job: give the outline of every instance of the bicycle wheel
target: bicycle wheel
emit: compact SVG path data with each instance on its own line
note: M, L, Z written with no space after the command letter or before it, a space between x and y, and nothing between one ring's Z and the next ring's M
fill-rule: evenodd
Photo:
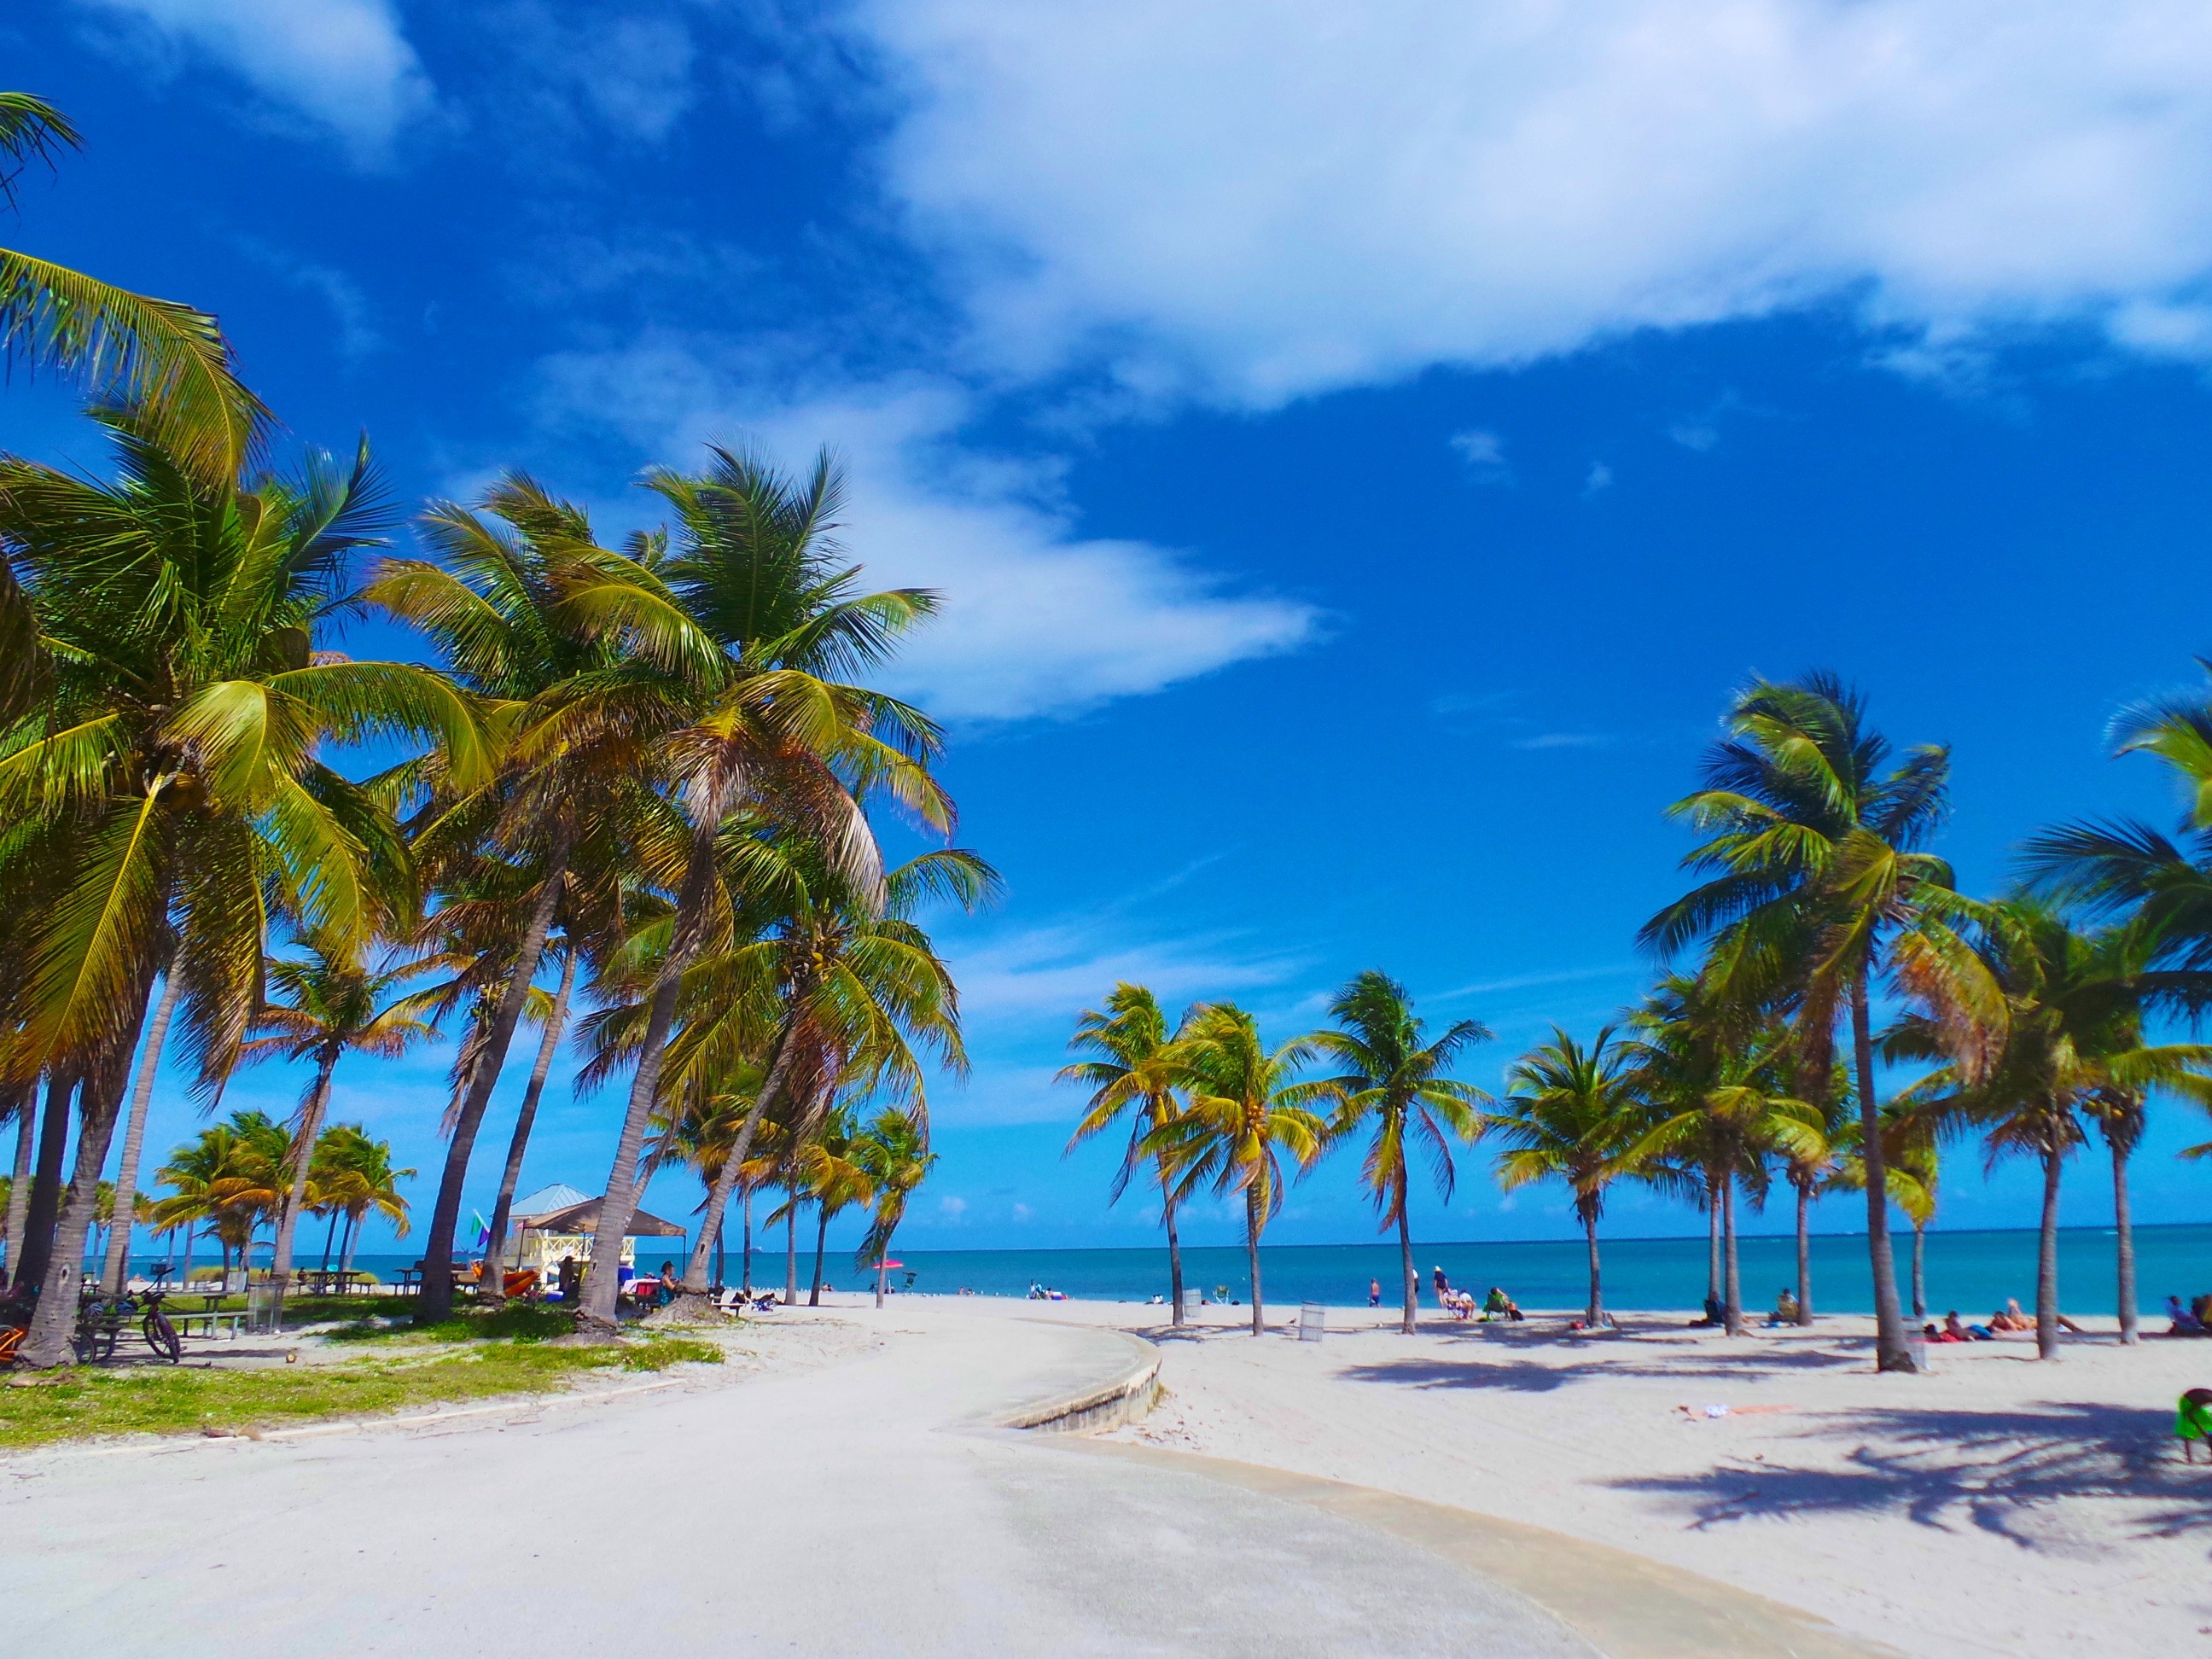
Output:
M181 1342L173 1327L162 1313L157 1310L148 1313L142 1328L148 1345L156 1355L173 1364L178 1363L181 1357Z

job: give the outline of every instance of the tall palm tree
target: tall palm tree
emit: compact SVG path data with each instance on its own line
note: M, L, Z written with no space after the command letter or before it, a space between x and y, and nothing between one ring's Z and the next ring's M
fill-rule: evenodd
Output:
M32 369L48 366L76 380L103 402L137 404L148 410L153 438L198 471L213 479L228 476L246 460L269 415L239 381L229 348L215 319L188 307L132 293L52 262L0 248L0 356ZM82 148L80 135L67 117L46 100L23 92L0 92L0 206L15 207L15 186L25 167Z
M137 1208L139 1172L143 1153L144 1130L160 1061L182 985L174 974L167 974L141 1046L115 1182L120 1201L115 1207L116 1219L111 1224L102 1277L102 1289L111 1296L121 1294L127 1280L129 1252Z
M1172 1179L1165 1163L1145 1152L1146 1139L1164 1129L1177 1113L1175 1054L1164 1011L1150 988L1123 981L1109 994L1104 1011L1085 1009L1080 1013L1069 1048L1095 1056L1062 1067L1055 1080L1087 1085L1091 1089L1088 1109L1069 1139L1066 1152L1126 1119L1129 1124L1129 1138L1110 1190L1109 1202L1117 1202L1139 1164L1150 1162L1160 1188L1170 1276L1171 1324L1179 1327L1185 1323L1184 1288Z
M687 820L689 847L668 884L676 900L669 941L647 998L630 1092L602 1208L593 1259L613 1260L635 1204L637 1162L687 972L712 940L728 898L718 877L724 828L743 811L779 818L811 834L830 864L864 896L882 893L882 858L865 809L874 799L895 804L933 831L950 832L951 804L927 768L942 745L936 726L917 710L884 695L833 678L883 661L906 630L936 610L936 596L919 589L864 594L833 537L842 483L826 453L804 483L786 480L758 458L715 448L702 475L653 472L647 479L674 509L678 544L669 555L580 568L564 603L628 660L661 673L667 689L655 773ZM581 1317L588 1328L613 1329L615 1278L596 1274L586 1284Z
M495 1265L503 1261L507 1231L526 1154L544 1089L565 1030L578 968L578 953L572 940L558 951L560 975L554 994L544 1012L539 1047L510 1137L510 1143L485 1240L484 1261ZM488 1266L479 1299L495 1307L504 1300L503 1274Z
M1264 1296L1259 1252L1265 1225L1282 1204L1282 1157L1287 1154L1301 1173L1311 1167L1326 1146L1327 1127L1311 1106L1327 1097L1321 1085L1296 1081L1297 1074L1319 1052L1310 1036L1295 1038L1271 1050L1262 1042L1254 1016L1232 1003L1196 1006L1186 1017L1175 1042L1175 1072L1186 1103L1183 1110L1146 1138L1145 1152L1160 1158L1171 1173L1179 1202L1205 1184L1218 1194L1238 1193L1243 1200L1254 1336L1264 1333Z
M2212 1045L2145 1043L2141 935L2126 926L2084 933L2045 901L2016 895L1989 907L1970 955L1911 933L1899 941L1899 977L1917 1007L1890 1033L1887 1046L1902 1057L1945 1061L1899 1097L1908 1109L1945 1127L1981 1133L1990 1163L2009 1155L2033 1156L2043 1174L2037 1293L2038 1355L2054 1358L2058 1349L2057 1231L2063 1161L2086 1139L2081 1115L2096 1102L2109 1110L2130 1110L2152 1087L2212 1101Z
M294 1137L285 1127L258 1111L241 1111L200 1133L194 1140L175 1149L155 1178L172 1188L172 1195L154 1204L150 1217L155 1225L205 1224L222 1245L226 1284L234 1258L246 1265L255 1233L280 1208L288 1189Z
M573 904L573 868L580 847L605 836L647 765L648 738L669 719L666 675L626 655L570 604L571 589L628 562L598 546L586 514L519 472L504 476L471 507L433 501L419 524L440 562L388 559L364 592L367 600L421 629L437 642L462 682L496 708L511 734L495 775L458 781L424 776L428 798L416 818L416 849L453 902L433 921L451 934L486 906L500 907L492 938L463 945L477 957L469 989L481 1004L424 1248L421 1320L435 1323L451 1310L453 1245L475 1139L564 902Z
M182 983L175 1013L204 1091L227 1076L256 1005L271 903L301 933L358 945L408 902L405 854L387 814L322 757L326 745L383 736L428 739L457 778L483 769L486 739L472 708L438 672L404 664L337 659L316 649L316 635L353 609L348 568L381 519L366 451L346 473L314 457L298 477L209 483L153 441L143 416L110 413L118 476L109 484L20 459L0 459L0 538L48 641L52 694L37 713L0 731L0 819L12 827L0 868L0 913L17 1036L0 1054L0 1085L20 1085L42 1070L85 1078L76 1169L24 1363L36 1368L65 1362L71 1321L64 1279L73 1274L154 981L166 959Z
M315 1151L319 1144L336 1066L347 1051L391 1059L433 1034L392 993L420 970L414 962L372 969L353 949L309 940L301 957L272 960L266 971L267 982L281 1000L265 1002L255 1018L255 1035L242 1045L240 1059L247 1063L271 1058L310 1064L313 1068L301 1103L276 1222L271 1275L277 1299L274 1316L281 1326L282 1299L290 1283L295 1231L307 1199Z
M1955 894L1949 865L1921 849L1945 814L1949 753L1939 745L1915 748L1893 768L1887 742L1867 726L1862 699L1834 676L1819 672L1797 682L1757 682L1737 697L1728 716L1729 736L1706 755L1702 787L1672 809L1710 836L1684 862L1711 878L1644 924L1640 941L1666 956L1701 937L1712 939L1711 968L1732 994L1758 1004L1785 1003L1794 1015L1801 1096L1826 1086L1838 1018L1848 1022L1869 1176L1867 1205L1880 1370L1912 1370L1891 1252L1875 1081L1870 996L1889 967L1888 943L1908 925L1934 936L1971 908Z
M1632 1050L1608 1025L1585 1048L1557 1027L1551 1039L1517 1060L1506 1075L1506 1097L1489 1121L1490 1130L1505 1144L1497 1160L1499 1183L1509 1191L1546 1179L1563 1180L1586 1236L1590 1286L1584 1322L1594 1329L1609 1323L1603 1307L1598 1229L1607 1188L1625 1173L1624 1158L1644 1131Z
M1376 970L1358 974L1332 1000L1328 1012L1339 1029L1316 1031L1310 1039L1319 1055L1346 1068L1322 1084L1336 1107L1328 1131L1332 1141L1367 1127L1371 1133L1361 1173L1385 1228L1395 1226L1401 1250L1402 1331L1410 1335L1417 1330L1419 1284L1411 1244L1408 1201L1410 1144L1419 1144L1427 1155L1440 1200L1449 1205L1456 1179L1451 1141L1473 1142L1484 1131L1482 1111L1495 1103L1482 1091L1444 1075L1462 1051L1492 1035L1478 1020L1458 1020L1431 1042L1403 986Z
M885 1109L868 1122L850 1145L849 1156L866 1188L873 1212L858 1260L876 1265L875 1304L879 1309L884 1303L891 1242L912 1194L939 1159L929 1149L926 1121L909 1111L894 1108Z

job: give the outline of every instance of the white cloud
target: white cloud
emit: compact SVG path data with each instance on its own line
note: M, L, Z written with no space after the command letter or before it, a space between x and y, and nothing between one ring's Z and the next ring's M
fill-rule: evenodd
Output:
M625 352L564 356L548 363L554 411L562 418L611 421L663 456L689 465L705 441L757 441L787 466L800 465L827 440L848 462L852 491L841 538L877 584L933 586L945 595L941 615L916 633L878 681L948 719L999 720L1078 711L1119 696L1147 693L1237 661L1294 648L1313 636L1318 620L1310 607L1279 598L1231 595L1177 552L1140 541L1085 538L1053 501L1050 466L999 460L956 447L956 432L971 411L969 395L941 382L917 381L777 399L738 389L750 382L740 368L726 374L696 348L652 344Z
M1602 462L1593 462L1584 478L1583 495L1593 496L1611 487L1614 481L1614 473L1609 465Z
M908 102L885 151L885 177L972 310L979 347L1002 368L1033 374L1097 359L1132 385L1262 406L1322 389L1406 374L1437 362L1512 365L1631 331L1741 318L1840 295L1902 334L2094 320L2125 346L2196 356L2207 332L2191 301L2212 269L2212 10L2192 0L1631 0L1595 7L1551 0L1422 0L1355 8L1319 0L864 0L859 17Z
M1508 474L1501 439L1497 433L1481 428L1469 428L1453 434L1446 441L1473 474L1486 482L1504 479Z
M223 63L266 97L334 131L361 161L380 160L404 125L431 106L432 88L389 0L81 0L81 3L127 17Z
M1014 1030L1041 1025L1069 1030L1081 1008L1096 1006L1122 980L1148 985L1175 1018L1188 1001L1218 999L1284 982L1300 964L1285 956L1251 956L1220 939L1133 939L1114 936L1115 931L1095 919L1037 926L950 951L966 1016L980 1027Z

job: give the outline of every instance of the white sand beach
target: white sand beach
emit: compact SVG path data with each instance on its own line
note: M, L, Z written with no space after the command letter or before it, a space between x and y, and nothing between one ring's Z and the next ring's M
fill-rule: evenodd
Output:
M2184 1468L2171 1433L2174 1401L2184 1388L2212 1382L2212 1343L2149 1339L2132 1351L2104 1339L2069 1341L2060 1362L2036 1364L2032 1340L1936 1346L1929 1376L1875 1376L1870 1368L1871 1319L1826 1318L1815 1328L1729 1339L1663 1317L1626 1316L1620 1336L1565 1339L1563 1316L1514 1325L1463 1325L1425 1317L1419 1336L1399 1334L1395 1310L1332 1310L1322 1344L1248 1335L1228 1309L1206 1309L1196 1335L1166 1341L1165 1400L1121 1438L1302 1471L1514 1519L1627 1549L1813 1611L1849 1632L1916 1655L2168 1654L2203 1650L2211 1634L2212 1467Z
M2203 1646L2212 1598L2201 1586L2212 1468L2182 1468L2167 1432L2173 1395L2212 1368L2212 1346L2078 1342L2053 1366L2009 1344L1940 1349L1933 1376L1875 1377L1859 1321L1735 1340L1636 1318L1620 1336L1571 1340L1542 1316L1522 1326L1433 1326L1407 1339L1368 1310L1334 1310L1322 1343L1247 1334L1234 1309L1209 1309L1185 1335L1158 1328L1164 1309L906 1297L771 1315L725 1336L744 1361L582 1395L234 1438L64 1446L0 1460L0 1528L15 1651L145 1650L241 1659L296 1652L337 1628L363 1653L534 1655L578 1642L627 1652L1384 1654L1683 1656L2176 1653ZM1158 1338L1165 1395L1146 1418L1088 1443L997 1427L1014 1407L1094 1388L1145 1357L1115 1329Z

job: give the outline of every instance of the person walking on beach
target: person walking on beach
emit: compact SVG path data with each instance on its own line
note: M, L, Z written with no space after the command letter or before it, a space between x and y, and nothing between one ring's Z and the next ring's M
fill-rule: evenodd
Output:
M1370 1308L1379 1307L1381 1301L1381 1290L1379 1279L1370 1279L1369 1303Z

